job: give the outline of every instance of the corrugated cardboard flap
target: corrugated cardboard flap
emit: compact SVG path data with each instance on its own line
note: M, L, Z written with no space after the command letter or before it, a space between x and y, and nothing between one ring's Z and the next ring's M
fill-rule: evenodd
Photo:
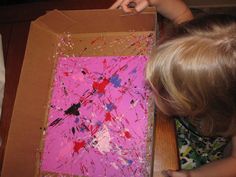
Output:
M68 11L60 11L56 10L49 12L45 15L39 18L34 22L42 26L51 30L56 33L62 33L68 31L72 34L85 33L116 32L139 31L153 31L155 27L152 22L155 21L155 14L156 12L154 8L148 8L147 10L139 14L125 14L119 10L83 10L78 12L74 10Z

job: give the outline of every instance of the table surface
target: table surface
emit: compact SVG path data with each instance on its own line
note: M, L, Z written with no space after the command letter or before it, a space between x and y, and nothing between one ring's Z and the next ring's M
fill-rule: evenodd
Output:
M44 14L47 10L57 9L61 10L74 9L78 10L87 9L101 9L108 8L115 0L101 0L97 1L91 0L60 0L58 1L52 1L32 3L0 7L0 33L2 34L4 58L6 71L6 79L2 113L2 117L0 121L0 136L2 137L3 143L0 149L0 173L1 171L8 132L10 125L12 112L18 83L26 45L30 22L31 21ZM168 169L178 169L179 166L174 123L171 119L166 117L158 112L156 117L155 126L154 137L153 170L153 176L157 177L162 176L160 171Z

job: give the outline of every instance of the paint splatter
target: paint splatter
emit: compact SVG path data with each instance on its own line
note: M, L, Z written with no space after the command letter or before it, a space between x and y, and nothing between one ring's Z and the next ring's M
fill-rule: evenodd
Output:
M105 121L111 121L112 119L110 112L109 112L107 113L106 113L105 117Z
M113 75L110 79L110 81L114 86L115 87L117 88L121 86L121 77L120 79L118 74Z
M67 115L76 115L76 116L80 115L80 113L78 109L81 107L81 103L76 103L78 104L74 104L71 106L66 110L65 111L64 113Z
M107 127L105 126L104 125L103 129L96 134L96 139L95 137L94 141L98 142L93 146L98 149L99 152L103 154L107 152L110 152L111 148L111 144L110 143L111 139L109 131Z
M57 118L57 119L53 121L53 122L49 124L49 127L53 126L51 127L53 127L59 124L63 119L61 118Z
M106 105L106 109L109 113L110 112L115 109L116 109L116 107L113 103L109 103L107 104Z
M61 174L72 174L78 176L99 176L118 177L122 176L129 177L131 176L140 177L148 176L146 156L147 148L147 123L148 125L147 102L149 93L144 84L144 79L143 72L147 57L143 56L124 57L87 57L59 58L56 70L48 120L49 123L47 128L41 165L41 170ZM94 44L101 42L99 40L91 42Z
M74 122L76 123L74 124L78 124L80 120L79 117L76 117Z
M99 83L97 82L93 82L93 89L94 89L99 93L103 93L101 94L105 93L105 87L109 84L109 80L105 78L104 80L103 78L103 81Z
M75 128L73 126L71 130L74 135L75 133Z
M131 135L129 131L125 131L124 134L125 137L129 139L131 138Z
M86 144L85 141L81 140L79 141L75 141L74 144L74 149L73 147L74 152L79 153L80 149L84 148Z
M135 67L130 73L130 74L134 74L137 73L137 68Z

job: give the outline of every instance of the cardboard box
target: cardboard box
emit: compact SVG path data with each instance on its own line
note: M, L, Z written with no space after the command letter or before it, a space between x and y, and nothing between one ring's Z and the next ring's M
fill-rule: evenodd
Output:
M17 92L5 154L2 172L2 177L26 177L39 176L39 159L41 158L43 133L47 123L49 104L54 70L58 57L77 56L123 56L150 55L150 42L155 44L156 34L156 13L154 9L149 9L140 14L134 15L123 14L121 11L105 10L73 11L60 11L54 10L39 18L31 24L24 61Z

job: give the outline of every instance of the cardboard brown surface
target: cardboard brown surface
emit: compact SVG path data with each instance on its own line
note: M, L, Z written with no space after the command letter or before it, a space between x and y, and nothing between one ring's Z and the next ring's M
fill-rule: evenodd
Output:
M128 15L124 14L120 11L106 10L78 11L60 11L54 10L32 22L29 34L25 56L17 92L13 113L5 154L1 177L27 177L38 176L39 172L38 163L36 163L40 157L41 150L41 142L47 117L49 97L50 97L53 71L56 61L59 56L116 56L125 55L129 56L138 55L149 55L146 42L149 37L155 39L156 17L156 12L152 9L137 15ZM142 39L142 44L137 45L135 44Z

